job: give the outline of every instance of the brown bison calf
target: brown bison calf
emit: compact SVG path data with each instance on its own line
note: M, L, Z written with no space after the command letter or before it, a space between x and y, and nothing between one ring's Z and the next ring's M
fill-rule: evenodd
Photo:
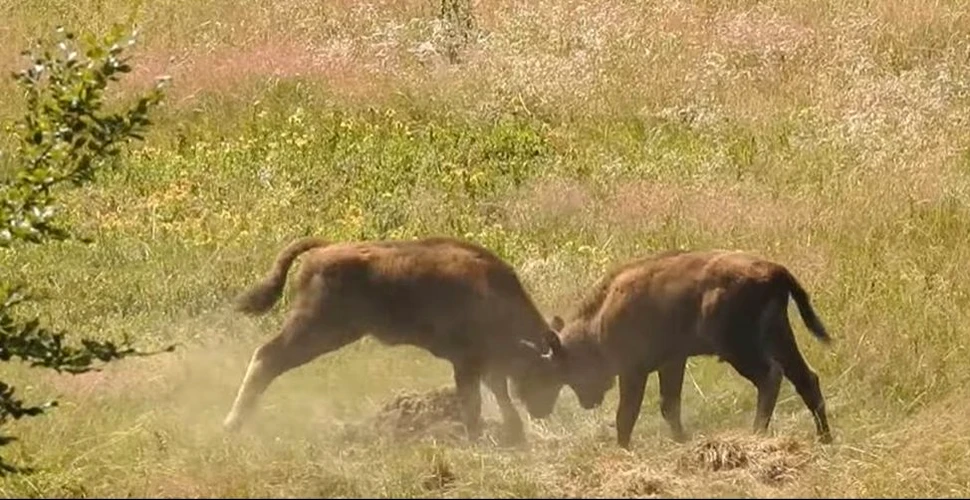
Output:
M782 374L792 383L814 417L818 435L824 443L832 441L817 375L806 363L798 349L787 314L788 297L792 296L809 330L822 342L831 340L813 309L807 293L784 266L738 252L720 251L666 252L625 264L606 276L565 325L560 317L553 318L553 328L560 330L561 345L551 344L550 357L585 409L597 407L613 384L614 376L619 376L619 403L616 415L617 444L628 449L634 425L639 415L648 374L659 371L661 412L678 442L686 439L681 420L681 392L687 357L699 355L716 355L755 385L758 395L755 432L766 431L778 397Z
M544 418L552 411L556 396L534 390L548 384L549 367L540 357L557 338L526 293L513 269L490 251L470 243L446 238L434 238L412 241L363 242L331 244L312 238L297 239L281 251L269 276L238 299L238 310L252 314L266 313L280 297L292 262L301 254L307 253L294 281L295 297L280 334L256 349L234 403L224 422L226 429L237 430L271 381L285 372L370 334L386 345L406 344L421 348L452 363L456 388L462 404L464 424L471 438L479 437L481 429L481 407L480 384L481 379L496 396L510 440L520 441L524 438L521 419L510 399L506 377L512 378L515 391L533 417Z

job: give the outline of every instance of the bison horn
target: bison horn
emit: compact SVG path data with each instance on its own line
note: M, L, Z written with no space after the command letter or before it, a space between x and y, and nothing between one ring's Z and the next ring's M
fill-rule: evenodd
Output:
M546 330L544 336L544 341L548 344L549 350L550 355L558 356L562 354L562 346L561 341L558 335L555 331L550 330Z
M528 340L522 339L520 339L519 342L522 345L528 348L533 351L537 352L541 354L541 350L539 348L535 343Z
M548 348L544 351L535 343L531 341L522 339L523 340L519 340L520 344L526 347L531 351L540 355L544 359L549 360L553 359L554 355L554 349Z

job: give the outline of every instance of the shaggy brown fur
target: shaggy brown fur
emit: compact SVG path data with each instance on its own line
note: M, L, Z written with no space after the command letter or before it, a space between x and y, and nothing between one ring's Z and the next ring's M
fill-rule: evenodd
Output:
M651 372L659 371L662 414L678 441L686 440L680 417L681 391L687 357L699 355L716 355L757 386L758 408L754 426L758 432L766 431L778 397L782 375L790 380L813 415L821 441L832 441L817 376L800 354L787 315L788 297L792 296L809 330L821 341L830 343L830 337L812 307L807 293L785 267L741 252L725 251L673 252L642 258L619 267L602 280L591 295L579 305L568 324L556 316L552 326L560 330L561 343L552 356L563 376L562 380L572 388L584 408L598 407L618 374L620 399L616 416L617 442L628 448L632 431L640 412L646 381ZM559 391L559 385L547 390Z
M551 413L555 398L543 401L533 389L548 383L550 364L541 362L541 354L549 348L547 341L559 341L533 303L513 269L490 251L471 243L448 238L430 238L412 241L377 241L329 244L317 238L303 238L295 240L280 252L269 275L239 298L237 309L254 315L267 312L281 296L289 269L297 257L304 253L303 262L294 279L294 299L281 333L256 350L225 425L231 430L239 427L267 386L279 375L370 334L386 345L414 345L452 363L456 388L462 402L464 422L472 439L479 436L481 428L480 380L496 395L510 440L520 441L524 438L521 419L510 398L506 380L511 377L517 394L533 417L542 418Z

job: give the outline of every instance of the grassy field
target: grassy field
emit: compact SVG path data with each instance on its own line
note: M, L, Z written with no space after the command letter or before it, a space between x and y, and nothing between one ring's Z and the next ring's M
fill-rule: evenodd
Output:
M0 480L1 496L744 496L970 496L970 243L970 15L965 1L652 1L595 0L533 1L231 1L0 0L0 71L23 67L18 52L58 23L95 31L129 19L141 28L132 75L120 86L123 94L146 87L160 74L174 79L150 137L95 186L64 194L69 219L95 244L66 243L0 253L3 276L30 280L45 299L35 310L53 326L104 339L131 333L146 349L180 341L177 353L113 364L102 372L71 377L4 364L2 374L33 402L57 396L62 405L47 415L9 425L22 441L5 449L12 460L41 468L33 475ZM363 341L277 379L244 433L228 437L220 429L253 348L276 332L283 309L255 321L230 312L230 299L268 270L275 253L291 238L307 232L335 240L451 234L481 242L514 263L543 312L565 314L607 267L631 257L672 248L732 248L748 250L785 263L806 286L836 343L825 349L792 316L801 349L820 377L836 440L829 446L817 444L810 416L787 381L767 439L748 433L754 415L755 389L728 366L709 359L692 359L684 389L684 421L693 438L683 446L672 442L659 412L656 377L652 377L630 453L615 447L612 422L616 392L597 410L583 411L567 389L550 420L527 422L528 446L521 450L426 437L400 444L378 434L344 432L348 425L367 420L396 392L452 385L450 366L418 350ZM0 82L0 119L17 118L22 105L10 80ZM718 470L710 457L745 456ZM492 396L484 391L488 419L499 418Z

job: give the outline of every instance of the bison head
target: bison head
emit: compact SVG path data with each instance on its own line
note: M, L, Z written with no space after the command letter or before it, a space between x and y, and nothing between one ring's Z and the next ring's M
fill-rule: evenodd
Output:
M558 315L549 323L560 332L557 337L560 341L558 348L548 353L547 360L554 365L560 379L572 389L583 409L593 409L601 404L606 394L614 385L615 376L587 322L582 320L571 321L567 326Z
M527 351L531 361L524 366L519 376L513 378L513 389L516 395L524 404L531 417L541 419L549 416L552 412L564 381L559 361L562 348L560 340L555 331L550 329L544 332L542 346L524 340L520 343Z

